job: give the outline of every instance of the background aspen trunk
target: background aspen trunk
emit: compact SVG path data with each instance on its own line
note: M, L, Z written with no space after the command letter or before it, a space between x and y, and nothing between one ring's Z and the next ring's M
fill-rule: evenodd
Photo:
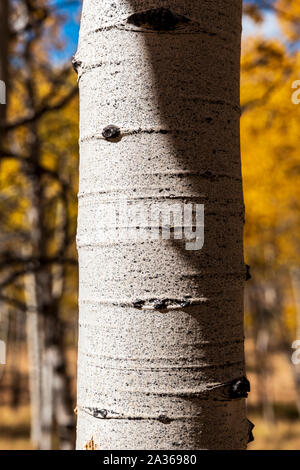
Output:
M27 346L28 350L29 378L30 405L31 411L31 439L33 444L38 447L41 439L41 363L41 357L39 327L39 320L36 293L35 277L32 273L28 273L24 278L25 288L24 290L26 303L28 308L26 315ZM28 254L26 250L25 254Z
M9 5L8 0L1 0L0 5L0 80L4 81L4 82L7 87L8 69L8 37L9 33L8 20L8 9ZM5 121L6 111L6 105L0 104L0 126ZM0 138L1 136L1 128L0 130Z
M54 416L61 450L70 450L74 448L75 434L75 428L74 403L72 396L70 377L67 368L67 361L64 343L65 330L63 321L59 315L59 303L65 289L65 279L66 281L65 267L62 263L52 267L52 296L54 300L54 320L52 329L54 333L52 340L53 372L54 371L53 383L54 387ZM57 217L57 230L56 239L62 253L67 245L68 225L67 202L64 198L64 203L59 202L56 209Z
M248 440L249 424L245 415L245 399L249 385L244 377L243 286L245 275L242 240L244 213L240 161L239 132L239 74L240 66L241 0L115 0L84 0L79 45L74 63L79 75L80 101L80 144L81 152L78 231L77 239L80 269L79 303L80 307L78 382L78 425L77 448L82 449L93 438L97 449L245 449ZM156 203L205 204L205 245L200 251L187 251L183 240L132 240L116 242L104 228L103 220L109 218L123 196L130 207L143 206L147 208ZM106 140L102 135L103 128L113 124L122 130L118 139Z
M47 326L49 322L49 318L52 314L51 275L48 265L43 265L33 275L34 279L35 297L36 301L34 305L36 307L38 332L38 339L39 361L38 360L39 371L37 377L39 382L37 386L40 395L39 402L40 409L39 412L40 427L39 436L38 449L43 450L47 450L51 449L52 422L49 421L49 409L53 406L49 402L49 398L53 396L49 388L49 382L45 383L46 378L50 371L50 363L47 354L48 341L47 340L48 335L52 335L52 331L47 330ZM42 209L43 205L42 186L39 176L31 172L30 182L31 208L28 215L31 230L31 248L32 254L38 258L42 258L45 251L44 213ZM40 156L40 144L34 124L32 126L32 139L34 150L31 158L38 160Z
M296 308L296 317L297 321L296 326L296 334L295 336L298 341L300 338L300 268L292 268L290 270L291 284L293 292ZM300 364L292 364L292 370L295 386L297 397L297 406L299 417L300 415ZM284 350L288 351L288 341L286 341L286 349Z

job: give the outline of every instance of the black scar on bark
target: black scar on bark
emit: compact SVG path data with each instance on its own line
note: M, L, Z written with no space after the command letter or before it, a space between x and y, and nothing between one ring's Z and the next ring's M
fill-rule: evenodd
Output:
M108 411L105 409L101 409L99 412L102 417L105 418L107 417Z
M99 417L99 414L102 418L106 418L108 413L107 410L103 409L99 410L93 410L93 416L97 418Z
M229 395L231 399L238 398L247 398L248 396L248 392L250 392L250 383L248 379L244 376L239 378L232 381L230 385Z
M137 300L133 302L133 307L138 309L142 309L142 308L145 303L145 301L138 299Z
M159 8L155 9L152 9L142 12L132 14L127 20L127 22L135 26L142 27L158 31L169 31L173 30L178 27L190 22L191 20L183 16L177 14L173 12L167 8Z
M157 418L158 420L159 421L164 424L170 424L172 421L173 420L165 415L161 415Z
M161 299L155 299L153 302L153 308L156 310L162 310L166 308L167 306L167 300L165 299L159 300Z
M79 60L74 57L76 56L73 56L71 61L72 65L73 68L76 73L77 75L78 73L78 69L82 64L83 63Z
M189 300L185 300L181 302L181 307L184 308L188 307L192 304L191 303Z
M250 280L252 277L250 271L250 266L246 264L245 266L246 270L246 281Z
M107 140L114 140L119 138L121 133L120 128L114 125L109 125L105 127L102 132L102 136Z
M248 420L248 443L249 443L254 441L254 437L253 432L252 432L255 426L248 418L247 422Z
M192 300L191 302L190 296L186 296L182 299L167 299L169 298L161 299L149 299L148 302L148 307L152 307L156 310L164 310L168 308L168 306L177 306L183 308L189 307L189 306L193 305ZM146 301L144 300L138 299L134 301L133 301L132 305L134 308L141 309L146 306Z

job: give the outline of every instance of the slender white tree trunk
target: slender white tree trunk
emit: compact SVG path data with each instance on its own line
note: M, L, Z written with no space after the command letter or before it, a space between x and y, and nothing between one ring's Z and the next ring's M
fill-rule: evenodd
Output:
M78 381L78 425L77 448L82 449L92 441L95 449L245 449L248 440L249 424L245 416L245 399L249 386L244 374L243 319L243 286L245 275L242 246L244 213L240 163L239 134L239 75L241 20L241 0L84 0L79 46L73 63L78 72L80 95L80 144L81 152L78 231L77 239L80 269L80 317ZM125 198L129 207L147 209L161 203L183 207L185 203L205 204L205 243L201 250L187 250L184 240L144 239L116 241L105 227L106 220L113 219L121 198Z
M9 329L10 317L9 312L9 308L8 304L4 302L0 302L0 380L1 380L5 371L5 370L7 347Z
M60 450L70 450L74 448L75 427L74 410L74 405L72 397L66 358L63 341L64 335L63 320L59 318L60 313L58 309L59 303L62 298L65 288L66 273L63 264L59 264L52 267L52 295L54 302L55 308L53 312L53 328L56 332L52 339L52 344L49 349L49 354L51 354L53 370L53 404L54 408L53 412L59 440ZM65 244L66 231L65 222L68 216L66 206L59 200L56 212L57 224L56 242L58 247L63 247Z
M290 271L291 282L294 298L296 309L296 340L300 339L300 268L291 268ZM291 364L294 380L297 397L297 403L298 413L300 417L300 364L293 364L289 359L289 363ZM289 352L290 353L289 349L285 349Z
M5 86L7 86L8 68L8 43L9 29L8 25L9 23L8 19L9 9L9 4L8 0L1 0L0 5L0 80L4 82ZM5 104L1 104L2 103L3 93L4 93L3 84L0 84L1 88L0 92L1 96L0 110L0 125L4 123L6 115L6 108ZM1 135L1 128L0 130L0 137Z
M34 445L38 447L41 439L41 351L39 327L39 320L36 294L35 275L29 272L24 279L25 288L24 291L26 303L28 307L26 318L27 342L28 353L29 375L30 404L31 410L31 439ZM27 250L25 254L28 254Z
M39 305L37 291L36 275L33 273L27 273L24 279L24 290L26 303L28 307L26 321L28 354L29 364L29 382L30 394L31 416L31 439L34 445L39 449L47 450L51 449L52 441L53 401L53 375L54 363L52 349L45 347L45 336L44 332L45 328L44 320L39 313ZM26 249L23 254L29 256L33 253L31 249Z

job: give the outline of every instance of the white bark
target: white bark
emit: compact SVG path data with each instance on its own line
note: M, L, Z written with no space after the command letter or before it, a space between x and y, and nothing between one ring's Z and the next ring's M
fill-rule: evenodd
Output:
M300 268L291 268L290 271L291 282L294 298L296 309L296 339L299 340L300 338ZM297 406L299 417L300 415L300 365L291 363L289 359L289 363L291 364L295 387L297 398ZM290 353L288 349L286 350Z
M54 416L57 428L60 450L70 450L74 448L74 435L75 425L74 414L72 404L72 399L68 374L62 339L63 335L62 322L59 318L59 313L56 309L54 313L53 326L56 330L55 340L49 349L49 354L51 354L53 371L53 396ZM55 306L60 301L65 289L65 285L66 275L63 264L59 264L52 267L52 296L55 301ZM57 207L56 220L57 229L56 242L58 247L64 247L65 243L66 231L65 222L68 216L65 205L59 200Z
M44 346L42 356L42 404L41 415L42 429L40 445L40 450L51 450L52 448L53 415L53 353L51 347L46 347Z
M248 435L244 398L231 398L231 382L244 375L243 326L243 284L245 275L242 250L243 206L239 146L239 75L241 16L241 0L115 0L84 0L79 45L76 56L80 93L80 147L81 151L78 232L77 239L80 269L80 285L79 294L80 318L78 380L78 425L77 448L82 450L93 437L97 449L242 449L246 447ZM125 197L131 206L142 205L149 207L158 201L170 204L191 202L205 205L205 245L201 251L186 251L183 240L113 241L104 231L103 222L116 208L121 197ZM162 7L190 19L173 30L156 31L147 24L137 26L127 21L131 14ZM101 130L111 123L121 129L121 137L113 141L104 140ZM166 308L153 309L153 298L165 304Z
M0 381L2 378L5 370L6 358L7 348L7 344L9 328L10 317L9 314L9 308L6 302L0 302L0 343L1 341L0 348Z
M44 325L43 320L39 315L37 294L36 289L36 278L34 274L28 273L24 279L25 288L24 290L26 303L28 307L26 321L29 373L30 402L31 412L31 439L33 444L40 450L49 450L52 446L53 396L53 365L52 352L51 348L45 349Z
M9 34L8 27L9 22L8 20L9 8L9 4L8 0L1 0L0 5L0 80L4 82L5 86L5 91L2 83L1 98L1 102L3 97L3 91L6 99L6 95L8 72L8 38ZM0 125L2 125L5 120L6 114L6 105L0 103Z
M37 303L35 277L33 273L29 273L24 276L24 294L27 307L26 322L28 361L29 387L30 395L31 423L31 442L37 447L39 447L41 436L41 347L40 343L38 307ZM31 252L27 249L22 252L28 256Z

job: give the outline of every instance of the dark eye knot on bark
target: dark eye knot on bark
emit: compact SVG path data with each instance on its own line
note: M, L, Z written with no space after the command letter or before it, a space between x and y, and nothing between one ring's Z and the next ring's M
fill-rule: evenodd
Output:
M190 22L191 20L184 16L179 15L173 12L167 8L155 8L157 9L152 9L142 12L136 13L130 16L127 21L134 26L141 27L158 31L169 31L173 30L178 27Z
M236 379L230 383L230 398L247 398L250 391L250 383L248 379L244 376L243 377Z
M113 125L109 125L105 127L102 132L102 136L107 140L110 140L119 138L121 133L119 128L117 126Z

